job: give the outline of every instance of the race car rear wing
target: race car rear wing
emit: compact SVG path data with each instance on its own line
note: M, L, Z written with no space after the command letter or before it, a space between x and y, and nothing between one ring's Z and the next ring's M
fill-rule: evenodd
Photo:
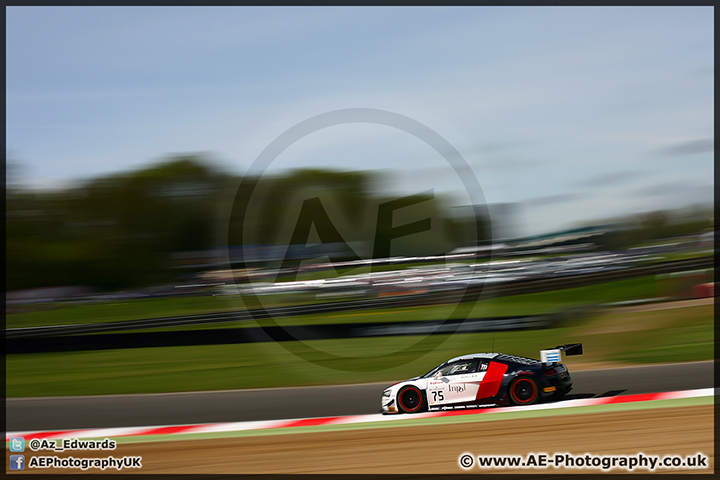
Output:
M582 355L583 353L582 343L577 343L573 344L569 344L558 346L552 349L540 350L541 362L546 363L561 362L561 352L567 356L576 355Z

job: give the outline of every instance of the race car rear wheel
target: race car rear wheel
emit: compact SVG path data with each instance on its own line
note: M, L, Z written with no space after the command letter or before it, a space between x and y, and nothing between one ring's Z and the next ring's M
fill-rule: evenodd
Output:
M425 399L420 389L412 385L401 388L397 396L397 401L399 409L404 413L416 413L422 411L425 405Z
M536 403L539 397L538 388L534 380L528 377L519 377L513 381L509 388L509 398L511 403L515 405L530 405Z

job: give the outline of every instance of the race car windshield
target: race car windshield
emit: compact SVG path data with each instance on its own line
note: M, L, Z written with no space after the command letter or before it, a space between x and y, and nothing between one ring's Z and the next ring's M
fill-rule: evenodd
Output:
M444 363L440 365L432 369L432 370L425 374L420 377L421 378L427 378L431 377L440 369L446 365L446 363Z
M443 376L474 373L477 369L478 365L478 361L468 360L464 361L458 361L451 363L446 362L440 365L421 377L419 378L428 378L439 374Z

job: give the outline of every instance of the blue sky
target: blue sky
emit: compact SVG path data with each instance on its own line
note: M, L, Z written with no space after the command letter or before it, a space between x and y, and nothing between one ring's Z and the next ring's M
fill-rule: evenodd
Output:
M571 226L579 222L713 201L714 100L713 7L452 7L7 7L6 12L6 133L8 156L22 163L24 180L31 185L50 187L147 164L177 153L206 152L235 173L246 173L262 150L286 130L311 117L338 109L373 108L405 115L437 132L460 152L478 180L488 203L516 202L519 234L535 234ZM326 127L298 141L279 156L268 171L311 166L385 171L389 190L416 193L430 189L450 195L457 205L468 202L459 177L443 158L421 139L381 124L356 123Z

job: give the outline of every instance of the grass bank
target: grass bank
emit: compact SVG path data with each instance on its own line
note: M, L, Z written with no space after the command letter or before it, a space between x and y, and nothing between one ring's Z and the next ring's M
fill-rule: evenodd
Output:
M568 358L567 365L600 362L647 363L706 360L714 357L714 325L713 304L681 308L631 313L603 313L553 329L496 333L447 335L427 337L393 337L209 346L175 347L12 355L6 356L6 393L8 397L140 393L274 387L282 386L340 384L396 380L421 374L443 361L459 354L494 350L537 358L539 349L569 342L584 342L585 356Z

